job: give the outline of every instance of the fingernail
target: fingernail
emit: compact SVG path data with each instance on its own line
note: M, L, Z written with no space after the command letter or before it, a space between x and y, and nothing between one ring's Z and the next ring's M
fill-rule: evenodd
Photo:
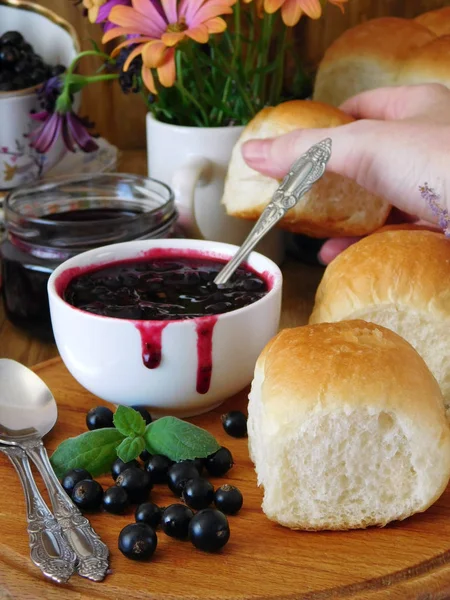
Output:
M319 251L316 258L317 258L318 263L323 266L327 266L327 265L326 261L322 258L321 251Z
M245 160L253 163L257 162L262 161L267 157L268 144L266 140L251 140L244 143L242 147L242 153Z

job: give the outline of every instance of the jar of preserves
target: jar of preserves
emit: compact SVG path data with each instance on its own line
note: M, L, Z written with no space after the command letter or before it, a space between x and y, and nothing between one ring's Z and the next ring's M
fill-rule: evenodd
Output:
M2 279L2 293L7 317L14 324L42 340L53 340L47 293L47 284L50 274L60 263L77 254L100 246L134 240L165 238L174 234L177 215L172 191L167 185L154 179L125 174L89 174L57 178L13 190L4 200L4 221L5 231L1 245Z

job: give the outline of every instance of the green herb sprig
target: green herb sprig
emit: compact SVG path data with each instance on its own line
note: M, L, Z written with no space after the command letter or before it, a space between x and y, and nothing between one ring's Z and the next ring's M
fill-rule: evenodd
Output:
M147 425L139 412L129 407L119 406L114 415L114 427L88 431L76 437L69 438L60 444L49 459L57 476L61 478L66 471L76 468L86 469L95 477L109 472L117 457L126 462L136 459L145 448L152 454L162 454L174 461L207 457L221 448L216 439L206 430L175 417L163 417Z

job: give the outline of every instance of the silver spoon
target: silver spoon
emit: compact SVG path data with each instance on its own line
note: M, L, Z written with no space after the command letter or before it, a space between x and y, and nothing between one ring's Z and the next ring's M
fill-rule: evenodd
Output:
M0 445L0 451L7 455L17 472L23 488L26 501L30 554L31 560L42 572L45 576L58 583L66 583L75 570L77 557L63 537L61 528L42 497L36 485L25 450L17 446L10 446Z
M77 571L80 576L96 581L102 581L107 574L109 552L107 547L93 530L89 522L72 502L62 487L51 466L42 439L53 427L57 419L57 408L55 400L51 392L45 384L34 372L17 362L9 359L0 359L0 443L21 447L34 462L41 474L48 490L54 514L63 531L64 536L75 553L78 561Z
M216 277L213 282L219 286L225 286L235 271L257 244L268 232L290 209L294 207L303 195L311 189L312 185L320 179L325 171L326 165L331 155L332 140L327 138L312 147L294 163L275 192L272 200L266 207L248 236L234 256L230 259Z

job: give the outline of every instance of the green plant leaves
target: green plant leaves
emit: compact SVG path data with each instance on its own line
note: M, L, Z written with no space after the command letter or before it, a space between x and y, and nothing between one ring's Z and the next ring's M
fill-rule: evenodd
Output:
M148 425L145 432L145 439L146 447L149 452L161 454L174 461L207 457L218 450L220 446L214 437L207 431L192 424L174 417L163 417Z
M124 462L129 462L133 460L138 458L141 453L145 448L145 441L143 437L133 437L135 438L126 437L120 444L117 448L117 456Z
M50 458L53 469L58 477L62 477L66 471L75 468L83 468L90 472L94 477L102 474L106 472L110 469L112 464L117 457L116 449L125 437L116 428L105 428L86 432L74 438L70 438L61 443Z
M114 414L113 420L115 428L125 436L134 437L144 435L146 425L145 421L139 412L131 408L124 406L119 406Z
M117 456L125 463L137 458L145 448L153 454L161 454L175 461L206 457L218 450L220 446L213 436L205 430L192 424L174 417L163 417L146 426L145 422L139 412L127 407L119 406L114 415L114 427L88 431L76 437L68 439L61 443L50 458L51 463L56 474L60 479L69 469L80 468L86 469L94 477L109 472Z

